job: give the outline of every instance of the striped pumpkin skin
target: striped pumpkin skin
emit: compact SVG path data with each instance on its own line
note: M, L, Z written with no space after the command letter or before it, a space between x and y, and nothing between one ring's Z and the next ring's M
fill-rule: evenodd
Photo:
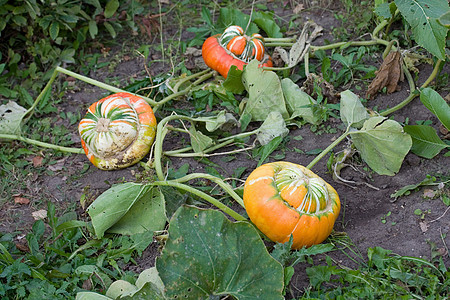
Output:
M219 40L220 45L231 52L238 59L246 63L250 62L252 59L256 59L260 61L264 58L265 51L264 44L264 38L259 34L255 33L250 37L244 34L243 29L239 26L235 25L228 27L220 37Z
M85 117L79 122L79 130L82 146L89 160L98 168L104 170L110 170L124 168L134 164L141 160L149 151L154 139L156 131L156 120L150 105L143 99L129 93L116 93L100 100L92 104L89 108Z
M273 63L271 57L265 53L263 37L258 34L254 34L250 37L245 35L242 28L238 26L230 26L225 30L223 34L219 34L212 36L205 40L202 47L202 56L206 65L214 70L215 70L225 78L227 78L228 71L234 64L239 70L243 70L244 66L248 64L248 62L255 58L261 62L260 67L272 67Z
M247 179L244 188L244 205L250 219L255 225L260 230L272 241L282 243L288 242L292 234L293 242L292 249L299 249L305 246L307 247L323 242L330 234L340 211L340 199L334 188L308 169L302 166L288 162L273 162L261 166L255 169Z

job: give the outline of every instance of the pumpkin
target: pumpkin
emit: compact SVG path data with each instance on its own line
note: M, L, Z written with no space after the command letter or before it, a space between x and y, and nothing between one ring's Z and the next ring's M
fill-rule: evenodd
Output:
M134 164L141 160L149 151L154 139L156 130L156 119L152 109L148 103L140 97L129 93L116 93L100 100L92 104L89 108L85 116L79 123L79 130L82 146L90 162L101 170L110 170L124 168Z
M243 199L246 211L252 223L272 241L282 243L289 241L291 234L293 238L292 249L298 249L323 242L331 232L340 210L340 200L335 189L318 176L308 169L300 165L288 162L273 162L258 167L250 174L245 183Z
M205 40L202 47L202 56L206 64L206 65L220 73L223 77L227 77L228 72L232 65L236 66L239 70L243 70L244 65L248 64L251 60L256 59L263 63L259 66L265 66L269 67L273 66L271 57L265 53L264 42L264 38L259 34L254 34L250 36L245 35L243 29L239 26L234 25L228 27L223 33L212 36Z

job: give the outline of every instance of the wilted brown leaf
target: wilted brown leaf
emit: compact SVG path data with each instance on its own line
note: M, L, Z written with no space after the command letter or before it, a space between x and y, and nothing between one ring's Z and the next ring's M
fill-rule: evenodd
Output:
M293 13L296 14L300 13L303 9L304 11L304 4L299 4L293 9Z
M47 216L47 211L43 209L33 212L32 213L33 218L36 220L42 220L46 218Z
M34 167L38 167L42 166L43 158L42 156L36 155L38 156L34 156L32 159L32 162Z
M22 240L20 241L16 241L15 244L16 248L21 251L24 252L30 252L30 250L27 244L27 241L26 240Z
M17 204L22 204L26 205L30 203L30 200L27 198L16 196L18 197L14 197L14 203Z
M302 88L305 92L317 100L318 95L314 89L315 84L320 87L322 96L327 99L327 103L338 103L340 99L340 94L335 90L333 85L327 82L322 76L311 73L308 75L307 80L303 83Z
M425 222L420 222L419 225L422 232L424 233L428 231L428 224Z
M379 69L375 72L376 76L371 83L368 88L366 95L366 99L371 99L381 90L385 87L387 88L387 93L392 93L397 90L398 82L403 80L403 75L401 67L401 53L398 51L393 51L387 55Z
M423 197L426 198L432 199L436 196L437 192L437 191L430 189L425 189L423 193Z

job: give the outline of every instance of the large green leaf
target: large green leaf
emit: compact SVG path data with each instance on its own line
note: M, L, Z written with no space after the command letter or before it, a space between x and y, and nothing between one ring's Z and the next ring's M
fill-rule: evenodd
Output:
M195 152L200 153L202 152L209 147L213 145L213 140L209 137L205 135L201 132L196 130L194 125L193 125L189 128L189 132L191 141L191 145L194 151Z
M171 220L169 230L169 237L162 253L156 262L157 269L166 289L166 296L171 299L217 299L221 296L230 295L237 299L284 299L282 295L284 274L283 267L269 255L259 235L253 226L246 222L231 223L221 212L214 210L201 210L194 207L183 206L175 214Z
M111 232L123 234L133 234L148 231L155 231L164 229L166 221L164 198L158 188L152 188L151 186L129 182L113 186L102 194L89 206L87 211L91 218L95 233L98 238L101 238L108 229Z
M450 28L450 10L446 12L441 15L438 20L439 22L439 23L448 28Z
M253 14L253 19L252 21L257 24L260 28L264 30L267 35L272 38L281 38L284 36L283 35L280 28L274 20L273 18L273 14L268 12L259 11Z
M237 25L241 27L245 30L247 35L250 35L259 31L258 27L253 23L251 21L249 25L249 20L250 16L246 14L235 8L224 7L220 9L219 18L217 19L216 26L220 33L223 32L226 27L233 25ZM247 27L248 24L248 29Z
M8 103L0 106L0 134L20 134L20 129L22 120L25 115L27 110L13 101L9 101Z
M287 136L289 134L289 130L286 126L286 124L280 113L276 111L270 113L259 129L257 135L257 139L262 146L266 145L276 137L280 136L283 137Z
M418 44L428 50L432 54L441 60L445 60L445 42L448 29L437 21L443 13L449 10L448 0L396 0L394 1L402 15L410 25L415 39Z
M450 131L450 106L436 91L431 88L426 88L421 91L420 95L420 99L423 104L435 115L436 115L443 125Z
M358 96L349 90L341 92L340 115L341 119L347 127L350 126L360 128L359 124L363 121L367 119L369 115L366 110L366 109L362 104Z
M281 82L282 90L284 94L287 108L291 116L289 117L292 119L299 117L303 118L307 122L313 124L317 124L318 122L317 118L314 115L311 105L317 103L311 96L300 89L298 85L288 78L284 78Z
M393 120L389 120L383 117L372 117L365 121L363 126L360 130L354 131L350 133L354 144L359 151L364 161L376 172L381 175L388 175L393 176L400 168L404 158L410 149L412 144L411 137L403 131L402 125Z
M226 80L223 82L223 86L226 90L231 92L235 94L241 94L245 89L245 88L242 83L242 75L243 71L238 69L236 66L232 65L229 70L227 76Z
M247 66L243 73L242 78L243 83L249 95L249 98L242 114L250 114L253 121L264 121L271 111L278 111L282 116L285 119L289 118L285 103L280 81L278 76L273 71L263 71L263 69L257 66L261 63L256 60L252 60Z
M443 142L438 136L434 128L430 126L424 125L405 125L404 129L412 138L413 143L412 146L411 151L417 155L423 157L430 159L437 155L442 150L450 146Z

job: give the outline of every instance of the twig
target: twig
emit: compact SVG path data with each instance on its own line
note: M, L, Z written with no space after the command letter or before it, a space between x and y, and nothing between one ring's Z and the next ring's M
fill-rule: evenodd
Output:
M448 207L447 208L441 216L433 220L427 222L429 225L429 223L433 223L433 222L437 221L443 217L444 217L444 216L448 211L450 208L450 206Z

